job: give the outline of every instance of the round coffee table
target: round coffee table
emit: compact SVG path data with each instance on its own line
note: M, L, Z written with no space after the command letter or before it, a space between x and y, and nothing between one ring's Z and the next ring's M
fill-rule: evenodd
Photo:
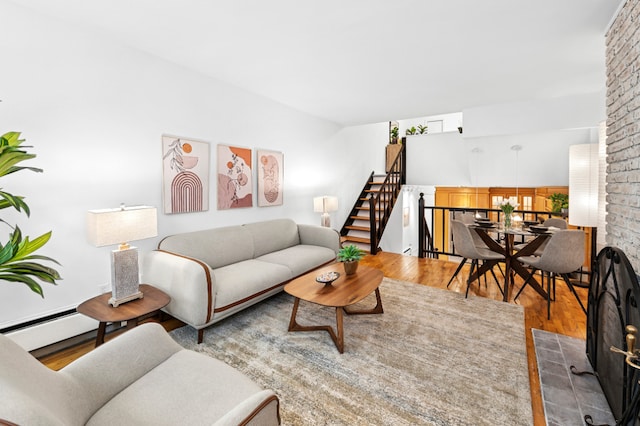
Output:
M295 298L288 331L309 331L324 330L328 332L340 353L344 352L343 312L350 315L367 314L382 314L383 310L379 287L384 275L380 270L360 265L356 273L352 275L346 275L341 264L332 264L332 265L312 271L293 280L284 287L284 291L291 295ZM325 306L336 308L336 324L337 334L330 325L302 326L296 322L296 316L300 300L303 300ZM377 304L374 308L367 310L354 310L346 308L363 299L375 291ZM321 283L316 281L316 277L333 271L341 273L340 277L330 284Z
M104 343L106 324L109 323L127 321L127 329L135 327L141 317L154 313L158 311L169 303L171 299L168 295L161 290L146 284L142 284L138 287L143 294L143 298L130 301L115 307L111 306L108 302L113 293L107 293L97 296L82 303L76 308L77 312L99 321L98 333L95 346L97 347Z

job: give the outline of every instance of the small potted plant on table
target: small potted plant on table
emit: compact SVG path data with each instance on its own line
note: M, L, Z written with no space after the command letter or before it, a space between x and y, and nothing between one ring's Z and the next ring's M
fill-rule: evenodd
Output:
M344 267L346 275L351 275L355 273L357 269L359 261L365 255L365 251L361 249L355 245L349 245L340 249L338 253L337 260L344 263Z

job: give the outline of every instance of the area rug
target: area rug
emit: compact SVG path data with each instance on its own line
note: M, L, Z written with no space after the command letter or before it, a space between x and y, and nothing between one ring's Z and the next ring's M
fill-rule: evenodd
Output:
M348 316L344 318L345 345L343 354L339 353L327 332L287 332L294 298L283 292L206 329L204 344L196 344L196 331L188 326L172 331L171 335L183 346L221 360L245 373L264 388L273 389L280 398L282 423L289 425L532 425L532 417L525 338L523 307L474 296L467 298L457 293L385 278L380 287L385 314ZM335 325L335 310L301 301L297 322L304 325ZM374 307L376 298L370 296L357 305L361 307Z

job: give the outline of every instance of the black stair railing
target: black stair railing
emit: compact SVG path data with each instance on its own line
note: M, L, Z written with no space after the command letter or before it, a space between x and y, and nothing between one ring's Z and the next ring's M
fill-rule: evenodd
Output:
M398 153L387 173L383 181L374 181L375 176L374 172L371 173L341 230L341 236L347 236L355 220L365 220L368 218L357 214L362 210L368 211L369 231L369 249L370 253L374 254L378 252L379 243L403 184L406 184L406 146L403 142L402 148Z
M386 175L384 180L380 185L378 191L371 193L369 197L369 204L371 253L374 254L378 252L379 244L392 211L402 187L406 182L406 156L404 155L406 148L406 144L402 143L403 146Z

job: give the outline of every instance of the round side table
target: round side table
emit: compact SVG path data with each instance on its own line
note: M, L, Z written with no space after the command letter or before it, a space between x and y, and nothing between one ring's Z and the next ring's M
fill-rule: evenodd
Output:
M77 312L99 321L98 333L95 346L97 347L104 343L105 332L107 323L127 321L127 329L135 327L141 317L158 311L169 303L171 299L168 295L159 289L147 284L142 284L138 287L145 297L127 302L117 307L113 307L108 303L111 293L106 293L90 299L80 304L77 308Z

